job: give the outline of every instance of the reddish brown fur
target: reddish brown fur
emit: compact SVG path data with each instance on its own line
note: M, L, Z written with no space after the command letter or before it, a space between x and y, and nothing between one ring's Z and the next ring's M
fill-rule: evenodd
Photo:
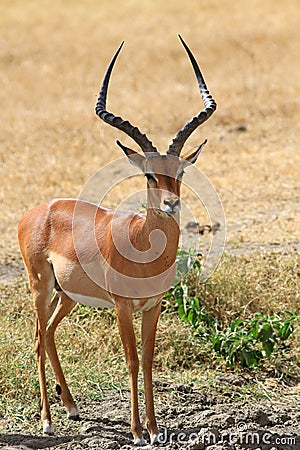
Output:
M78 411L64 377L57 354L54 339L55 329L64 316L75 306L75 302L65 292L72 292L79 295L102 299L116 308L119 329L124 348L130 376L132 399L132 432L137 443L142 439L142 429L138 413L137 380L139 365L132 322L132 312L139 309L143 311L142 329L143 352L142 350L146 403L146 422L150 435L155 438L158 433L154 412L152 384L152 365L156 327L161 305L161 298L174 277L175 261L179 237L178 212L170 215L163 210L167 201L173 205L180 197L180 182L176 177L179 170L183 170L185 162L174 156L158 156L149 160L140 155L139 166L145 173L150 172L155 174L155 181L148 181L148 207L146 216L127 211L114 211L99 207L91 203L74 200L55 200L36 207L25 213L19 224L18 234L21 252L27 269L37 317L36 346L42 402L42 417L45 432L52 432L50 409L46 390L45 369L45 350L48 354L58 383L61 388L61 397L71 416L77 415ZM128 298L124 284L124 294L120 295L96 283L88 277L83 269L81 264L90 264L94 273L102 270L97 258L99 250L109 266L122 275L139 279L146 283L150 277L158 276L166 270L169 275L163 275L159 292L153 296L138 291L134 298ZM150 250L149 236L151 232L158 229L163 232L166 239L166 246L160 255L149 262L131 261L131 252L139 251L143 254ZM51 294L57 281L61 289L51 302ZM110 271L104 271L102 275L106 281L110 276ZM152 242L154 255L159 246ZM129 241L127 237L126 224L129 224ZM74 248L74 229L77 243ZM117 242L118 249L114 243L113 236Z
M19 223L19 239L20 247L27 269L37 317L36 334L36 352L38 363L42 405L42 417L45 433L53 433L45 377L45 354L47 350L61 393L61 397L71 417L78 416L78 410L66 383L57 354L54 339L55 329L64 316L74 307L76 301L96 306L115 307L120 334L124 348L130 377L132 410L131 428L136 445L144 445L138 407L138 394L137 385L139 365L131 313L135 310L142 310L142 354L146 407L146 423L153 444L158 441L158 429L154 412L152 381L152 366L156 329L163 294L169 287L175 274L175 261L179 238L180 184L184 169L189 163L194 163L206 141L191 155L185 160L180 160L179 156L185 141L196 128L209 118L216 108L216 104L209 92L195 59L180 35L179 37L192 64L205 108L179 131L168 148L167 155L161 155L148 139L134 126L106 110L106 100L109 81L113 67L122 47L122 43L113 57L105 74L96 105L96 113L101 119L129 135L143 149L144 156L117 142L131 163L136 166L146 175L148 180L146 217L130 212L113 212L82 201L70 200L58 200L39 206L25 214ZM57 294L51 302L52 290L59 285Z

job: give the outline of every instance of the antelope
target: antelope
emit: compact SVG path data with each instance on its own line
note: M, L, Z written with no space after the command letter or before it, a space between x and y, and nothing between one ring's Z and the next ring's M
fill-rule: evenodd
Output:
M18 239L21 252L27 271L36 316L35 349L38 367L41 401L41 417L44 435L54 434L46 386L45 361L47 352L56 380L56 389L71 419L79 419L79 410L68 387L57 353L54 337L58 325L77 303L98 307L115 308L118 327L125 354L130 380L131 402L131 430L135 445L141 446L146 444L139 415L138 400L138 380L139 364L132 318L134 312L139 311L142 315L142 361L146 414L146 425L152 444L159 440L159 432L154 411L152 369L156 330L163 296L170 286L175 276L175 261L179 238L180 187L185 168L196 161L206 140L189 156L180 159L180 154L185 142L192 132L209 118L216 108L216 104L208 90L196 60L183 39L179 37L193 67L204 105L203 109L180 129L165 154L161 154L148 138L129 122L107 111L106 104L108 87L111 73L124 42L120 46L113 57L104 76L96 106L96 113L102 120L124 132L141 148L142 154L127 147L117 141L129 162L139 168L147 179L147 210L145 215L129 211L114 211L86 201L73 199L55 199L27 211L20 220L18 228Z

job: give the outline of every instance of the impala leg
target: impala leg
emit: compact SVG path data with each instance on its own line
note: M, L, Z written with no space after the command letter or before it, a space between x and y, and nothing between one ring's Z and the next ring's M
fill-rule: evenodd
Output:
M142 436L142 428L139 415L138 402L138 379L139 363L136 345L136 340L132 320L132 308L129 302L125 299L120 299L118 302L116 299L116 310L119 330L125 353L130 380L131 394L131 429L133 436L135 445L145 445L146 443Z
M51 304L52 308L52 313L48 322L46 337L46 350L50 360L50 362L54 372L57 384L56 389L61 398L63 405L68 409L68 417L75 420L79 418L79 411L69 390L57 353L54 336L57 326L61 321L74 307L77 304L65 294L62 292L57 293Z
M159 433L155 416L154 408L152 374L153 357L154 353L155 339L157 324L161 309L161 301L160 303L148 311L143 311L142 320L142 358L144 381L144 385L146 408L146 425L150 435L151 445L158 441Z
M37 279L31 281L31 290L33 298L36 315L35 349L38 366L39 379L41 396L41 417L43 425L43 433L50 435L54 433L54 429L52 425L49 402L47 393L45 367L46 349L46 331L47 323L50 311L50 304L51 296L54 286L54 278L52 274L50 274L50 280L44 281L44 276L39 273Z

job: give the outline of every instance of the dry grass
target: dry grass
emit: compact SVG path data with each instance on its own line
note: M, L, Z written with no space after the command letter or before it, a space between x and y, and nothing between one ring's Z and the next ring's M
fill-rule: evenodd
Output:
M23 277L10 284L1 284L2 290L0 306L0 347L0 430L15 431L20 427L32 432L39 429L38 401L39 393L37 372L33 346L34 316L33 307L25 279ZM63 367L71 389L80 402L84 398L102 398L107 389L121 389L128 388L128 378L124 355L118 331L114 312L79 306L62 323L57 332L57 344ZM250 317L253 311L267 313L280 313L285 309L299 312L299 270L296 259L291 257L286 260L278 255L264 257L257 256L251 261L243 260L245 264L242 268L240 258L227 257L200 293L201 303L208 311L213 310L215 315L219 314L225 320L230 321L238 311L241 317ZM219 374L227 370L224 360L214 354L209 341L196 339L191 328L182 322L177 315L168 313L162 313L158 328L154 372L155 379L166 380L181 384L193 382L200 388L206 389L208 384ZM249 382L244 385L244 396L259 395L259 385L252 383L252 377L273 379L274 385L294 382L300 375L299 347L300 337L298 328L293 336L289 340L285 352L275 353L271 360L249 373L244 369L244 376L249 377ZM48 388L56 422L59 420L63 431L67 424L63 425L65 413L58 405L58 401L54 397L54 376L48 365L47 374ZM135 318L135 327L140 352L140 318L138 314ZM269 299L272 291L274 300ZM278 270L281 276L277 280ZM230 284L225 281L230 278Z
M114 142L117 137L127 141L122 134L101 122L94 114L94 106L99 85L108 61L121 40L125 38L126 44L113 76L109 98L109 107L138 125L161 149L165 148L180 126L201 108L194 76L186 56L176 36L179 32L184 36L200 62L211 90L220 108L211 120L191 137L186 146L188 151L208 136L209 142L198 165L203 169L220 193L226 212L228 242L285 242L299 240L299 154L296 141L299 136L298 70L300 9L297 0L241 2L234 1L186 2L139 2L103 1L43 2L43 8L37 1L2 1L0 7L1 45L1 162L1 249L4 254L17 251L15 232L17 221L25 209L52 197L76 196L85 182L96 169L121 155ZM114 207L123 198L124 188L115 192ZM247 126L246 133L229 132L240 124Z
M300 311L299 305L300 293L300 271L298 255L270 254L264 255L254 254L250 256L224 256L215 276L211 277L205 284L199 284L194 293L201 299L201 304L216 317L220 319L222 323L228 324L238 317L245 319L252 317L255 312L259 312L265 315L281 314L285 311ZM195 280L192 284L197 285Z

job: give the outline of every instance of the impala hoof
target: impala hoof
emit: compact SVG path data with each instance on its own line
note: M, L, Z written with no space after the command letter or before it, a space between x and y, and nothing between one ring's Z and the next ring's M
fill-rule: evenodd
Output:
M54 435L54 429L53 425L48 423L47 421L45 424L44 422L43 429L43 434L49 436Z
M162 439L163 435L160 433L158 434L151 434L150 437L150 444L153 445L156 443L160 443Z
M80 416L79 418L79 412L78 408L71 408L71 409L68 413L68 417L70 420L74 420L75 421L79 420Z
M144 438L138 438L134 440L134 445L137 446L145 446L146 444L146 442Z

